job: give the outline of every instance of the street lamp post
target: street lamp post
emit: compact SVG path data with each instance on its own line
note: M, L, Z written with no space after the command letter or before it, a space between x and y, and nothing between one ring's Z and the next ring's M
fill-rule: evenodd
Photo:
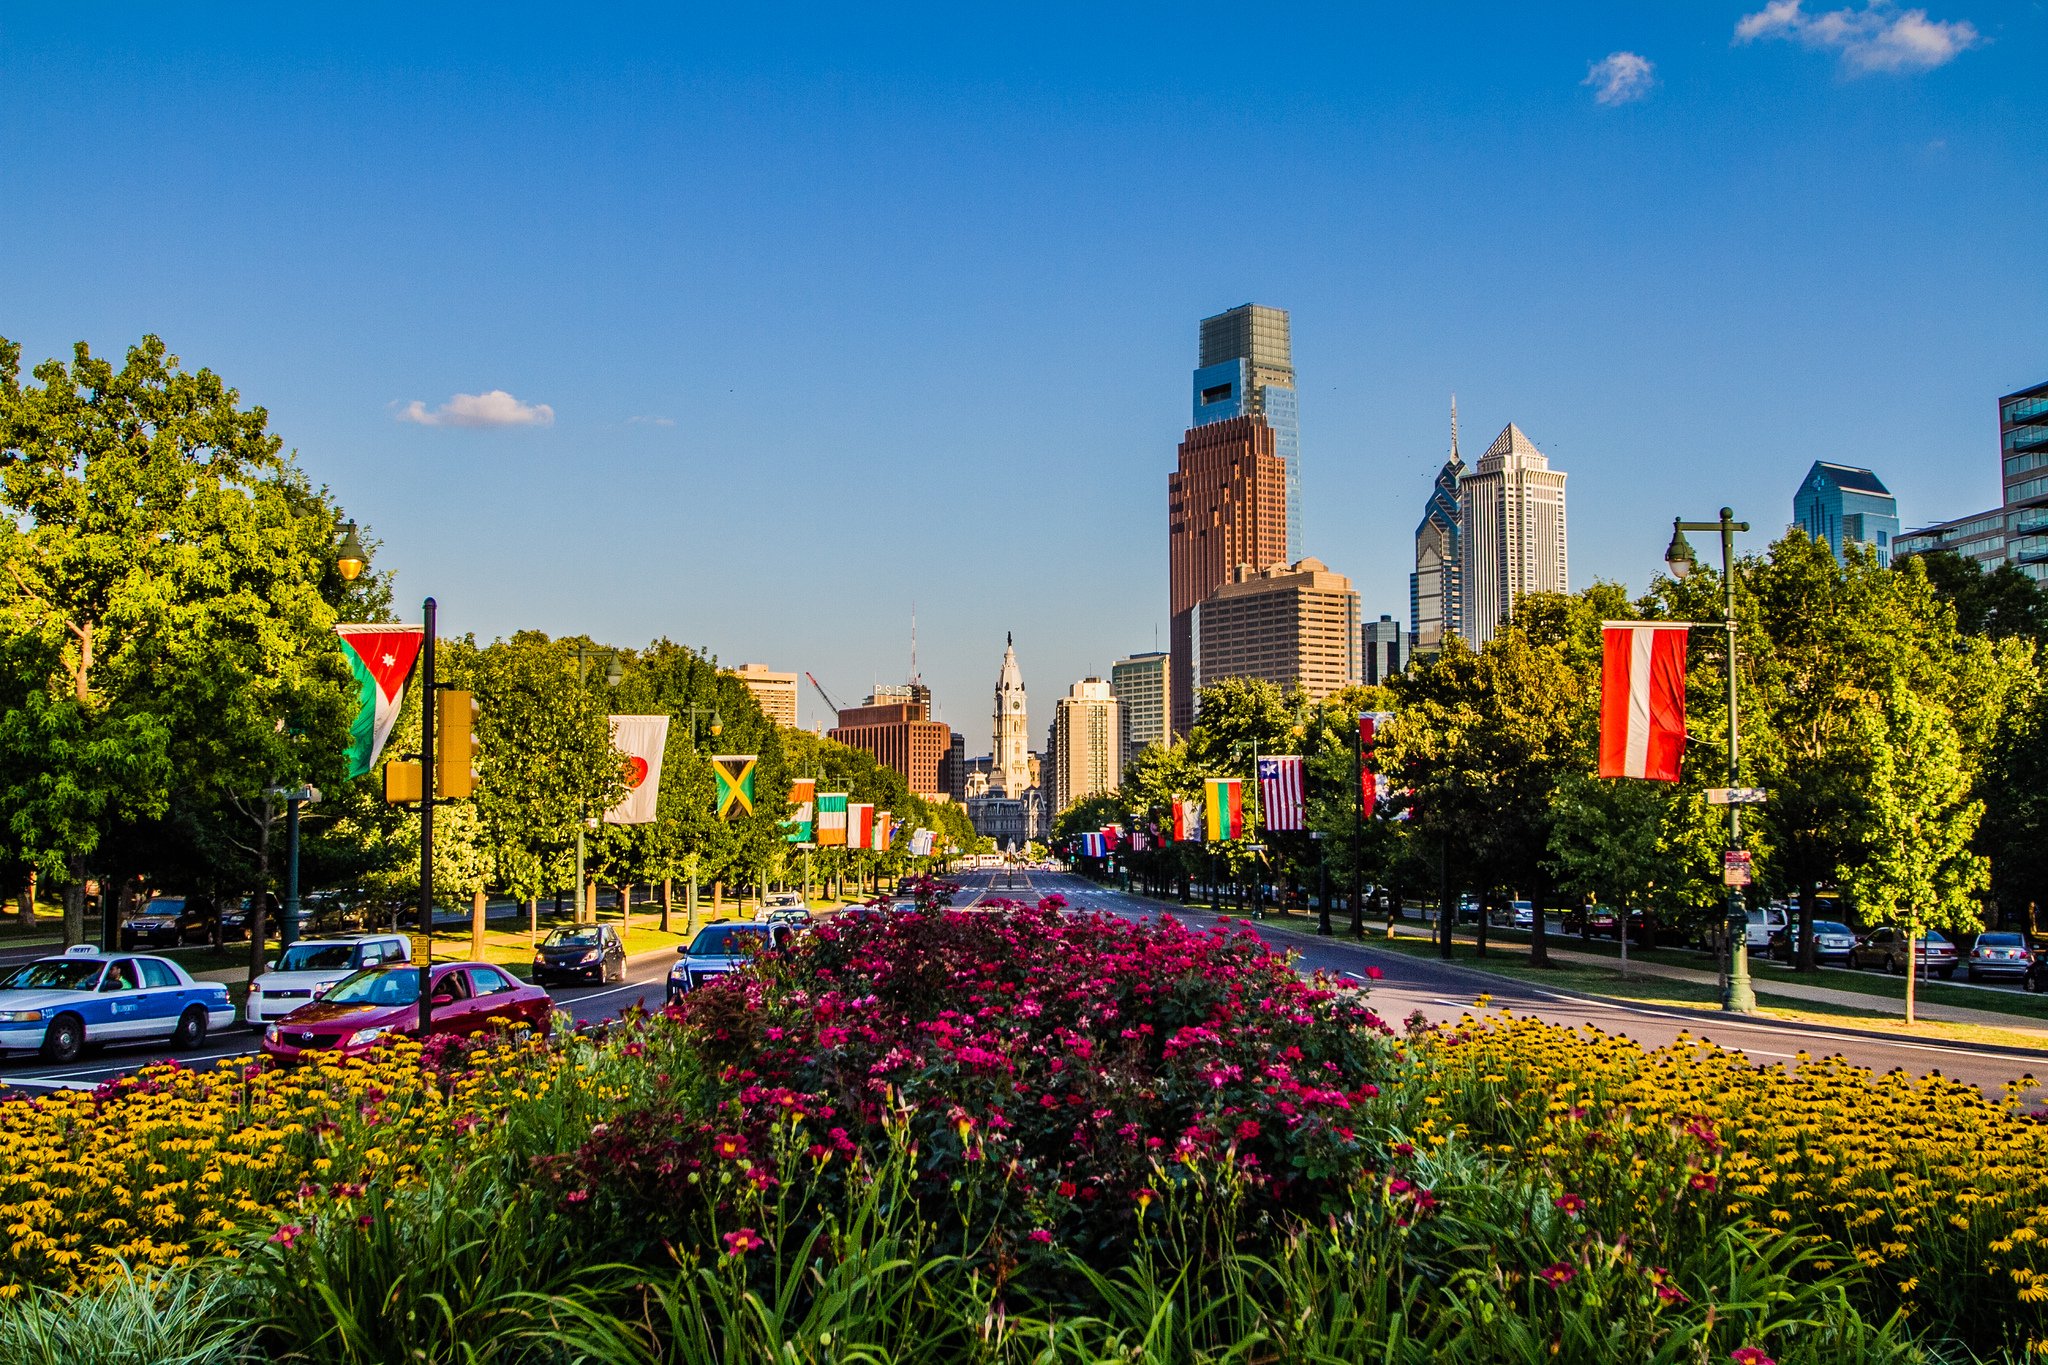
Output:
M1328 897L1327 860L1324 846L1325 832L1320 830L1312 830L1309 835L1317 854L1318 892L1318 922L1317 933L1323 937L1333 934Z
M573 923L583 924L587 912L595 922L595 912L586 884L586 854L585 831L588 820L587 811L580 806L576 834L575 867L575 889L576 903ZM623 671L615 654L609 654L605 680L608 686L615 688L623 681ZM579 686L586 680L588 669L586 644L579 642L577 648Z
M1749 523L1735 521L1731 508L1723 507L1716 523L1674 521L1674 533L1665 555L1666 564L1675 579L1684 580L1697 566L1696 556L1684 535L1685 531L1720 532L1723 582L1723 614L1726 633L1727 699L1727 783L1730 788L1740 787L1737 664L1737 631L1733 540L1736 532L1750 530ZM1722 1007L1730 1012L1754 1013L1756 1001L1748 967L1747 924L1740 887L1728 884L1727 928L1730 944L1730 970ZM1727 849L1732 852L1742 849L1741 804L1730 801L1729 818ZM1625 941L1627 925L1621 925Z
M297 938L301 902L299 868L301 806L320 800L320 792L309 784L302 784L286 794L287 818L287 879L282 921L279 926L280 947L289 947Z

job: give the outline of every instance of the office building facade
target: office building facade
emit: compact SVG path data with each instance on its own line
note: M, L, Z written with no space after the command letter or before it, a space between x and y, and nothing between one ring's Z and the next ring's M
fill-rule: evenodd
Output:
M1826 543L1839 561L1843 559L1847 543L1863 544L1873 550L1880 565L1889 566L1900 527L1895 498L1872 470L1816 460L1801 483L1793 500L1793 523L1813 539Z
M1198 686L1205 686L1230 678L1254 678L1301 689L1317 700L1360 681L1360 626L1358 597L1347 577L1330 571L1320 561L1309 557L1290 566L1277 564L1258 571L1245 564L1201 603L1194 622Z
M1138 754L1151 745L1166 743L1169 737L1171 693L1169 655L1162 651L1134 655L1118 661L1112 666L1109 683L1120 707L1122 765L1127 770Z
M1460 634L1475 650L1490 640L1511 615L1517 602L1528 593L1568 592L1567 528L1564 472L1556 470L1518 427L1510 423L1488 448L1472 471L1458 479Z
M1448 458L1436 476L1415 534L1415 568L1410 577L1410 650L1416 653L1433 653L1441 649L1443 640L1462 629L1460 484L1466 470L1460 454L1456 398L1452 396L1450 414L1450 449Z
M1999 398L2001 468L2004 509L2007 521L2007 560L2036 581L2048 586L2048 381Z
M1893 543L1894 557L1938 551L1950 551L1974 560L1987 572L2007 563L2007 517L2002 508L1901 533Z
M1193 375L1193 426L1198 427L1248 416L1261 420L1274 432L1274 451L1282 463L1284 479L1285 546L1280 555L1289 563L1301 556L1300 454L1298 400L1291 354L1291 320L1284 309L1248 304L1202 320L1199 327L1198 366Z
M1123 742L1119 703L1110 682L1092 677L1077 681L1056 705L1046 761L1050 769L1047 808L1055 815L1081 799L1115 791L1121 783L1123 768Z
M778 672L761 663L744 663L732 671L749 689L769 719L779 725L794 728L798 723L798 674Z
M837 725L826 733L828 738L870 754L877 762L903 775L912 792L931 799L944 795L947 789L940 769L952 747L953 735L948 725L930 720L928 700L881 700L872 695L865 705L840 709Z
M1363 681L1368 685L1381 686L1401 670L1403 663L1403 634L1401 624L1390 615L1382 614L1376 622L1368 622L1363 629Z

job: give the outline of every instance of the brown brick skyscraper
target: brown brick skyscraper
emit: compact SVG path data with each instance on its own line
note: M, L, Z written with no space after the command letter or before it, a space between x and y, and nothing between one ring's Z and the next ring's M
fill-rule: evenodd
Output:
M1169 476L1170 676L1173 733L1182 735L1192 728L1194 717L1195 608L1243 563L1256 571L1287 560L1286 476L1273 428L1261 417L1243 416L1190 428L1179 447L1178 469Z

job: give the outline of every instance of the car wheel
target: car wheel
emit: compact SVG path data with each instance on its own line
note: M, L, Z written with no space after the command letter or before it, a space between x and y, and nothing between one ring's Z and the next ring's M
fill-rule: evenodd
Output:
M179 1050L194 1050L204 1043L209 1023L207 1013L202 1007L195 1005L188 1008L181 1017L177 1027L170 1039L171 1046Z
M1945 981L1952 980L1956 970L1952 967L1936 973Z
M83 1050L85 1038L83 1022L76 1015L66 1014L52 1020L40 1050L42 1057L49 1062L67 1063L75 1060Z
M2021 984L2028 993L2039 993L2042 988L2039 979L2030 971L2021 978Z
M1974 967L1966 970L1965 976L1967 981L1974 983L1980 981L1980 976L1978 972Z

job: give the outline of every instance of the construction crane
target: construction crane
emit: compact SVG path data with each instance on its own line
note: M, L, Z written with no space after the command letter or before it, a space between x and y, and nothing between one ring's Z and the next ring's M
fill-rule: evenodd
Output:
M807 670L805 676L832 712L836 724L838 712L842 709L826 690L815 676Z

